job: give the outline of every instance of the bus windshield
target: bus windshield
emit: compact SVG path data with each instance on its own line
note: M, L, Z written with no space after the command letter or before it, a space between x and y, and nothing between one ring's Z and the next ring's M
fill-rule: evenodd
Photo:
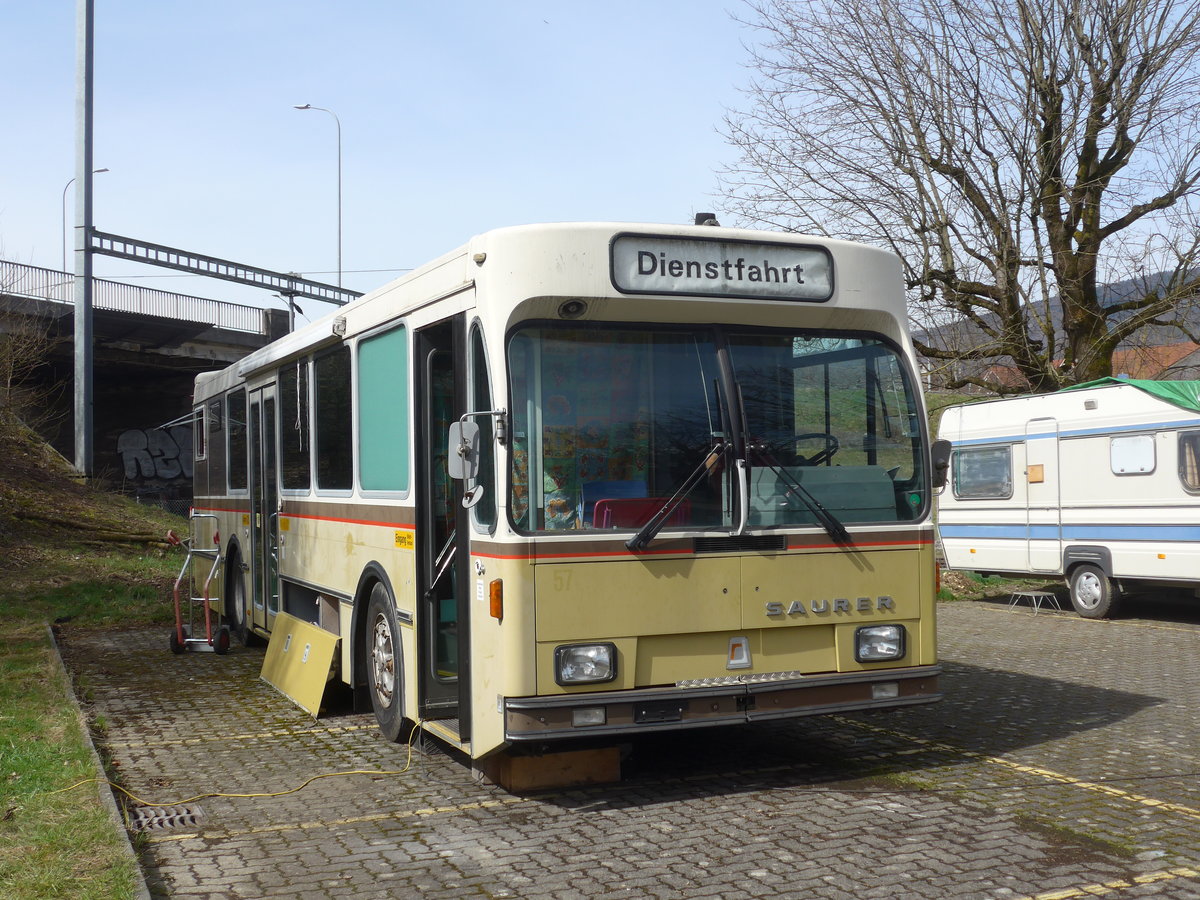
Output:
M839 523L905 521L923 516L927 501L918 402L900 353L878 336L861 333L719 327L567 325L530 324L512 333L508 349L512 418L510 515L519 531L638 530L675 498L662 530L723 530L821 524L820 506Z

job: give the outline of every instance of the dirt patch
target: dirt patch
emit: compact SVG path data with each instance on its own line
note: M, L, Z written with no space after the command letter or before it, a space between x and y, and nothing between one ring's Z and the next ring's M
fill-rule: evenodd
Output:
M167 552L164 540L168 528L180 529L182 520L153 507L139 505L126 497L80 480L66 460L27 431L7 429L0 436L0 596L19 597L28 593L63 587L79 580L99 578L129 584L143 583L138 558ZM124 564L127 557L136 563L130 567Z

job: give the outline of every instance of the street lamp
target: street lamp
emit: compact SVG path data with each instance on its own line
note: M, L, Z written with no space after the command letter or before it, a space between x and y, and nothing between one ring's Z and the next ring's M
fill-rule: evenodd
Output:
M67 192L71 185L75 182L76 178L72 177L65 185L62 194L62 225L63 247L63 255L62 270L67 272L67 217L66 198ZM109 172L109 168L100 168L92 170L94 174Z
M338 278L337 283L338 287L342 287L342 173L341 150L341 132L340 121L337 116L332 110L314 106L310 104L293 106L298 110L314 110L323 111L331 115L336 123L337 133L337 240L338 244L337 259Z

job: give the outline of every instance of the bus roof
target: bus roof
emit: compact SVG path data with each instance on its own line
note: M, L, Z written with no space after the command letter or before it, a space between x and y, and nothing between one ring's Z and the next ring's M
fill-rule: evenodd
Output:
M849 242L804 235L699 225L599 222L514 225L479 234L458 248L411 271L244 358L234 368L243 377L280 362L325 347L473 287L508 303L535 297L624 297L654 300L705 300L767 306L777 313L780 299L808 306L851 307L884 312L901 324L906 316L898 258L888 251ZM680 288L673 288L668 272L685 270L703 273ZM794 283L807 266L803 286Z

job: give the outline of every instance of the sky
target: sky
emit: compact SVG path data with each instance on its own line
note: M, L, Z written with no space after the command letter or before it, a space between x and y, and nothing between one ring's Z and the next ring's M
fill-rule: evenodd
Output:
M95 0L94 167L110 170L94 175L94 224L97 230L333 283L337 281L337 124L330 113L292 108L306 103L333 111L341 125L342 282L365 292L493 227L551 221L691 222L695 212L719 209L717 172L736 155L718 131L726 110L740 105L754 32L734 19L747 13L740 0L326 0ZM0 0L0 83L4 124L0 153L0 258L52 269L63 268L64 198L68 227L74 222L76 31L74 0ZM95 274L166 290L262 306L283 306L272 293L97 255ZM309 300L306 318L316 318L331 308Z

